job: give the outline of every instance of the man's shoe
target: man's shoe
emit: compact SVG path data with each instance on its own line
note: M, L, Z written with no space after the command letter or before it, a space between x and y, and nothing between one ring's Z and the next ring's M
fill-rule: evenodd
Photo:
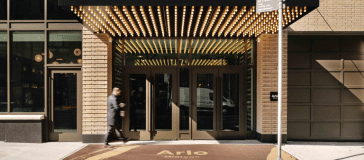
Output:
M103 146L105 147L103 148L113 148L115 146L112 146L108 144L107 144Z

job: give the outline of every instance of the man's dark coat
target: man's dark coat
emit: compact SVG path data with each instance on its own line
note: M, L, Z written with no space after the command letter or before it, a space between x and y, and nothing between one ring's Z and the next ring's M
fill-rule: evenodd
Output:
M113 94L112 94L108 97L107 102L107 124L110 125L116 125L117 121L118 123L120 119L120 109L119 105L120 103L118 98Z

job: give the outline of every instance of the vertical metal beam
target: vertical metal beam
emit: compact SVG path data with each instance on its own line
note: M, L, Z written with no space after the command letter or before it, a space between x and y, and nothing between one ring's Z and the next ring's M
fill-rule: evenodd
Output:
M48 45L47 41L48 37L47 20L47 0L44 0L44 17L45 23L44 21L45 28L44 33L45 37L44 42L44 106L45 124L45 129L43 130L45 137L44 135L44 140L47 141L49 140L49 133L48 129L49 125L48 120L49 116L48 112L48 97L50 97L48 90L49 89L48 85L48 75L47 68L48 61L47 63L48 54L47 52L48 48L47 44Z
M7 8L7 113L10 113L10 29L9 31L10 24L9 19L10 21L10 0L7 0L7 5L8 3Z
M281 160L281 137L282 129L281 125L282 123L281 119L282 115L282 16L283 0L279 0L279 4L278 2L279 8L279 27L278 46L278 133L277 138L278 142L277 143L278 147L277 160Z

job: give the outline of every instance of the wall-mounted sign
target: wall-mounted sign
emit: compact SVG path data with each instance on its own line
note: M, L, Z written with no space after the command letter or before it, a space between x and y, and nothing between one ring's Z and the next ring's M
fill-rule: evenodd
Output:
M270 11L277 10L279 9L278 0L256 0L256 12L259 13Z
M270 92L270 101L278 101L278 92Z

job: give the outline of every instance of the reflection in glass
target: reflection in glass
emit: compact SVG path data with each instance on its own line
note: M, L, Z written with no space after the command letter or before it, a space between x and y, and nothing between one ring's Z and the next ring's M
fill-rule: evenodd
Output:
M48 64L81 64L82 62L82 31L49 31L48 46Z
M53 106L54 126L54 132L77 132L77 73L54 73L53 86Z
M213 84L214 86L213 78L213 74L197 74L197 130L213 130L213 119L214 99L214 91Z
M44 0L11 0L10 3L10 19L13 20L44 20Z
M0 32L0 112L7 112L7 72L7 33L5 32Z
M190 60L189 57L190 57L189 54L190 53L189 50L190 46L189 48L189 39L181 39L179 40L179 44L180 62L181 66L190 65L189 60Z
M45 40L44 32L24 32L18 31L16 32L12 32L11 39L10 71L10 82L11 112L44 112L44 38Z
M253 65L254 63L253 54L254 56L253 51L253 47L252 49L254 41L249 39L248 38L247 44L248 42L247 49L247 64L249 65Z
M245 41L244 39L191 39L191 48L192 58L191 65L198 66L216 66L239 65L243 65L244 61L244 57L245 51L244 49Z
M146 75L144 74L130 74L129 85L129 103L130 101L129 108L130 130L135 130L133 131L141 130L145 130L146 128Z
M189 107L190 103L189 98L190 98L189 93L190 88L189 85L189 68L180 68L180 87L179 94L180 96L179 100L180 118L180 130L189 130Z
M239 129L239 79L239 75L237 74L223 74L223 95L222 99L223 119L223 130L227 130L238 131Z
M125 61L125 65L134 66L177 66L177 43L178 43L177 39L124 39L124 45ZM116 42L122 47L120 40Z
M156 74L155 77L155 118L156 124L155 129L158 130L172 130L172 75L170 74Z
M47 19L50 20L64 20L75 19L76 21L77 17L75 13L74 15L72 12L67 12L58 5L58 0L47 0Z

